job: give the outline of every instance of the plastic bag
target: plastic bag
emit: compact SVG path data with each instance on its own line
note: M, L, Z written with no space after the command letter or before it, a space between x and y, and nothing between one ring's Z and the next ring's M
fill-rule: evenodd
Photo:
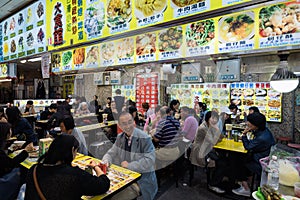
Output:
M279 180L280 184L288 186L293 186L294 182L300 181L300 152L285 145L280 144L276 144L271 148L270 155L267 157L260 159L260 163L262 167L261 184L261 185L266 184L267 180L268 170L268 166L270 159L273 155L277 156L279 163Z

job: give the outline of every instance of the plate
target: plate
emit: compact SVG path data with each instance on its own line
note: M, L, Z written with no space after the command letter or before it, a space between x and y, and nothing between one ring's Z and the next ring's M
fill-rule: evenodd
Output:
M256 196L256 192L258 191L254 191L253 193L252 191L252 197L256 200L261 200Z

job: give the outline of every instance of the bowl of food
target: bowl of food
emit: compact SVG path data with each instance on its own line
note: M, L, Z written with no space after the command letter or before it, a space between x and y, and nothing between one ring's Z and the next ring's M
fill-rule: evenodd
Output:
M255 34L254 21L254 13L252 12L246 12L244 13L240 13L236 15L232 15L224 17L222 17L219 21L219 41L222 43L233 42L237 42L243 40L247 40L251 39L254 35Z

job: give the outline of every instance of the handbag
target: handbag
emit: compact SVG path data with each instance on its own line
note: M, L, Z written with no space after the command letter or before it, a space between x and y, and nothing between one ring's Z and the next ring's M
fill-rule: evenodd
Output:
M34 168L33 173L34 184L39 196L42 200L46 200L46 199L41 190L40 189L37 179L36 172L37 164Z

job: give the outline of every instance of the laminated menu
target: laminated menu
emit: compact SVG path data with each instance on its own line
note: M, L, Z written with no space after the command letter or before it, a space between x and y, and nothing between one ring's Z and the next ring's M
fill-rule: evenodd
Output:
M249 107L254 106L258 107L261 113L265 115L267 121L276 122L282 122L282 110L281 112L282 104L281 100L282 98L282 94L272 89L269 82L255 82L257 83L249 82L244 83L231 83L231 95L230 102L238 106L241 112L248 111Z
M223 112L229 104L229 84L221 83L207 83L203 84L177 84L171 85L171 99L177 99L181 102L181 106L187 106L191 108L195 108L198 103L198 102L202 102L207 104L207 105L210 110L214 110L218 112Z
M107 176L110 180L110 186L109 190L105 193L101 195L97 196L97 199L101 199L112 193L113 193L122 188L126 186L137 179L142 175L138 173L115 165L110 165L107 169ZM73 166L77 166L82 169L90 171L90 170L87 166L93 159L97 164L101 163L101 161L95 158L87 156L82 156L84 157L75 158L72 163ZM83 199L89 199L93 197L90 197L84 196ZM91 171L92 174L96 173L93 171Z

